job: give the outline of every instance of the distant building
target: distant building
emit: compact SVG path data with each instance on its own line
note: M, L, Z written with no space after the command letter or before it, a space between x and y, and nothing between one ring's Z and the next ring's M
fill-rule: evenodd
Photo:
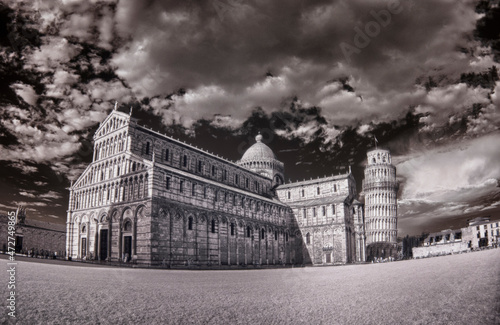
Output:
M468 221L469 227L473 233L471 241L471 247L478 248L496 245L500 244L500 220L490 221L490 217L480 217Z
M498 246L500 242L500 220L492 221L488 218L481 217L469 220L467 227L464 227L457 230L451 230L449 229L434 233L432 233L425 239L422 247L413 247L413 257L417 258L444 255L469 251L477 248Z
M15 251L18 253L28 253L28 251L37 252L41 254L41 252L57 253L58 256L64 256L65 250L65 242L66 234L64 225L57 224L28 219L26 217L26 209L19 206L16 212L15 231ZM6 252L8 249L8 215L0 215L0 243L2 251Z
M365 200L366 236L366 249L367 261L372 261L378 258L396 257L398 251L397 244L397 201L398 183L396 179L396 168L392 164L392 159L389 150L383 149L376 149L367 152L367 165L364 172L365 176L363 183L363 192Z

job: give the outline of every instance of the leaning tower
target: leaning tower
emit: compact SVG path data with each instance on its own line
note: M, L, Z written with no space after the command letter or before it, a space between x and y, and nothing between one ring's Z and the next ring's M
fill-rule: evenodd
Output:
M365 211L366 241L367 248L366 249L367 261L372 261L376 258L382 258L395 257L397 253L397 198L398 184L396 180L396 169L391 162L391 156L389 150L381 149L375 149L367 153L368 160L364 176L363 189L365 200Z

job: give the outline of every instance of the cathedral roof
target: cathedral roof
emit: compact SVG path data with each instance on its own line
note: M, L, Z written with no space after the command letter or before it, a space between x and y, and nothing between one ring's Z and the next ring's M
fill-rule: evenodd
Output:
M277 159L274 153L266 144L262 143L262 135L256 135L256 143L249 148L242 156L241 161L255 161L271 159Z
M345 173L347 174L342 174L338 175L319 178L289 183L280 185L278 188L278 190L303 186L314 184L325 183L323 182L338 180L343 180L353 175L350 173Z
M304 207L317 206L331 204L337 204L347 202L345 201L349 198L348 197L338 195L340 196L336 196L332 197L331 196L325 197L306 200L301 201L289 202L285 202L288 204L292 207L295 208L300 208Z

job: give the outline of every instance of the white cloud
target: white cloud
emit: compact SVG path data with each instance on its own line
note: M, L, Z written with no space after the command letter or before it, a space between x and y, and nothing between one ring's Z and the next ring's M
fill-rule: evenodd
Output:
M9 164L11 164L11 166L20 170L21 170L21 173L27 175L34 173L36 173L38 170L39 169L35 166L31 166L19 161L13 161ZM1 153L3 147L0 146L0 151Z
M24 191L20 191L19 193L20 195L25 196L30 198L34 198L37 196L33 193L31 193Z
M456 145L449 145L443 148L438 148L412 154L403 162L397 165L398 175L406 179L402 199L423 198L430 199L434 197L443 200L452 200L458 193L452 191L460 191L471 189L478 190L475 187L487 184L493 179L500 179L500 166L498 162L500 158L500 147L497 145L500 139L500 135L496 133ZM447 193L444 197L442 193Z
M16 94L22 98L25 102L31 105L36 105L37 100L38 96L32 86L23 84L21 83L16 83L11 86L11 87L15 90Z
M44 44L40 46L40 48L34 51L27 59L27 68L33 67L41 72L51 72L57 69L60 63L66 63L79 53L82 48L78 45L70 44L67 39L58 37L47 36L41 38L44 40Z
M69 18L69 20L66 20L62 26L61 25L60 35L68 37L76 37L83 42L91 40L92 35L90 31L93 21L93 17L89 14L81 14L73 13Z
M77 82L79 78L79 76L64 70L57 70L54 74L54 84L57 85L71 85Z
M17 201L13 201L14 205L18 206L22 205L21 206L29 207L33 206L40 207L44 207L48 206L48 203L42 202L35 202Z
M112 50L112 46L111 44L113 40L114 32L114 23L112 13L106 6L102 11L102 17L98 24L99 36L99 40L98 45L108 50Z

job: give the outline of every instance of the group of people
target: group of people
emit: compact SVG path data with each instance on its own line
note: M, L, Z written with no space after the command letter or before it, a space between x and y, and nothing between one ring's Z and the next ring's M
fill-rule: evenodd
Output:
M34 258L57 259L58 257L62 257L64 256L64 252L51 251L42 249L38 249L32 248L33 249L26 250L22 250L16 254L25 255Z
M372 263L382 263L395 261L395 259L391 256L387 257L389 258L385 258L379 257L380 258L375 257L373 258Z

